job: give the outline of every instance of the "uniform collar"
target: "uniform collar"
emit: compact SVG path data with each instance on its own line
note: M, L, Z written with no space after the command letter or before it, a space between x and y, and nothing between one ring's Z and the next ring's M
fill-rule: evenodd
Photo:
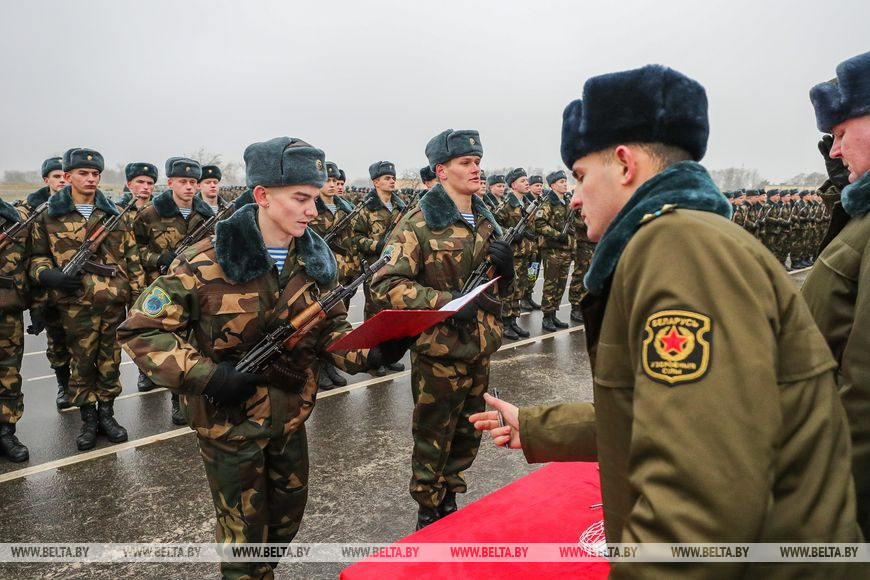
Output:
M73 212L76 208L71 196L71 186L67 185L54 195L50 196L48 208L47 212L50 217L59 217ZM94 206L109 215L118 215L119 211L114 203L113 203L98 189L96 192L94 200Z
M152 198L152 204L157 214L161 217L165 218L182 215L172 195L172 191L168 189ZM213 216L214 213L210 206L203 201L198 195L194 195L192 202L192 210L207 218Z
M862 216L870 211L870 171L863 174L854 182L843 189L841 196L841 202L844 210L853 218Z
M424 198L420 200L419 206L428 227L433 230L441 230L456 222L466 223L455 204L446 192L440 183L432 187ZM493 225L495 235L500 237L503 232L487 206L477 195L472 195L472 208L474 213L482 216Z

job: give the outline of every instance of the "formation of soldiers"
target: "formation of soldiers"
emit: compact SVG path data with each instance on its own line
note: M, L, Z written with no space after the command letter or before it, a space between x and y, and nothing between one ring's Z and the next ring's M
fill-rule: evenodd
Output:
M755 189L724 192L734 208L732 220L760 240L788 270L810 267L830 221L830 214L820 195L814 190Z

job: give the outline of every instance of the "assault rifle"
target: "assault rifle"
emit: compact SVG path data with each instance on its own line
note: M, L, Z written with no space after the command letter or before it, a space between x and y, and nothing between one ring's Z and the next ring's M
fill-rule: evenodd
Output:
M563 235L568 234L573 225L574 217L576 213L576 209L573 208L569 210L566 216L566 221L564 226L560 233Z
M185 236L173 250L176 255L179 255L191 246L205 238L208 233L212 231L217 222L232 213L235 208L232 203L228 203L223 207L218 212L202 222L191 232ZM165 274L168 268L166 267L160 267L160 273Z
M64 274L71 277L76 276L83 270L93 274L111 277L117 276L117 267L96 263L91 260L103 242L110 233L115 230L126 212L130 210L136 203L135 197L116 215L111 217L100 224L85 240L71 260L62 269Z
M342 254L346 253L345 249L333 244L338 236L348 227L356 215L360 212L363 207L363 203L361 200L351 212L347 213L343 218L334 224L324 235L323 239L335 252Z
M530 218L535 214L543 200L543 196L539 196L528 206L526 212L519 221L504 234L500 240L512 244L523 237ZM488 258L479 264L463 286L461 293L465 294L492 278L495 272L495 267Z
M29 227L47 208L48 202L46 201L36 208L30 216L25 220L14 223L8 228L0 233L0 251L5 250L12 242L19 232Z

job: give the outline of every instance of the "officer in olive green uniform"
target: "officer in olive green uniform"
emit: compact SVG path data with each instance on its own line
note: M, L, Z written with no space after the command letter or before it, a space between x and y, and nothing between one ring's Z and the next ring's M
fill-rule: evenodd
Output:
M195 194L197 185L202 175L202 167L194 160L181 157L172 157L166 161L165 166L169 189L154 197L151 205L139 212L134 224L136 239L140 247L140 251L147 282L151 283L158 278L162 270L166 270L176 257L175 248L187 234L192 232L202 223L215 214L206 202ZM174 425L186 424L180 409L178 395L173 393L171 399L171 418ZM155 388L152 380L140 367L140 374L137 386L140 392L146 392Z
M86 266L79 276L69 276L61 270L76 254L88 235L109 219L119 214L117 207L97 188L104 165L103 157L96 151L84 148L69 149L63 156L63 167L68 185L49 199L48 208L34 224L32 257L29 272L31 282L49 290L49 300L58 305L61 321L66 333L66 344L71 356L70 403L80 408L83 425L76 442L80 451L95 447L97 433L104 433L111 442L126 441L128 432L114 420L113 401L122 392L119 379L120 349L115 334L117 327L124 318L127 306L139 295L145 282L135 238L128 222L123 218L101 244L91 261L111 268L114 275L106 275Z
M492 214L475 193L478 188L480 158L483 152L478 132L471 130L445 130L426 145L426 156L440 180L400 223L388 245L392 252L390 262L373 277L372 294L380 307L399 309L438 309L457 296L475 268L489 256L502 280L498 286L502 295L506 294L513 271L510 245L495 240L503 233ZM456 510L456 493L464 493L467 487L463 472L470 467L477 454L480 437L468 422L468 416L485 408L482 397L488 386L490 356L501 346L500 299L488 290L451 318L423 332L412 347L412 392L415 406L412 423L414 444L410 493L418 505L418 529Z
M31 289L32 296L24 298L32 299L30 312L31 324L27 329L28 334L38 334L45 328L47 341L46 356L52 369L55 373L58 385L56 404L58 411L69 407L68 387L70 375L70 355L65 343L65 331L62 325L58 308L48 300L47 293L37 287ZM25 200L25 217L44 203L53 195L60 191L66 184L62 167L62 157L50 157L41 164L41 175L46 185L38 190L28 195Z
M281 137L249 146L245 152L247 183L256 199L217 225L215 239L204 239L186 251L144 293L119 331L119 339L130 356L158 384L181 394L184 414L197 435L217 516L217 542L227 544L250 543L288 544L298 531L308 494L308 453L304 422L314 408L317 389L317 358L325 355L348 372L358 372L385 360L380 349L327 353L325 348L351 329L341 302L290 351L283 354L264 377L235 370L235 363L270 331L293 318L336 284L336 261L322 239L298 221L315 217L315 197L326 178L323 152L298 139ZM259 562L222 562L224 578L270 578L275 564ZM229 408L241 409L245 417L234 423Z
M528 265L531 248L531 242L530 237L535 237L526 230L525 235L514 242L514 265L515 269L514 286L511 296L506 299L502 313L502 321L504 329L504 337L511 340L529 337L530 333L518 325L517 318L521 313L521 302L525 295L528 284ZM504 193L494 214L499 224L505 228L511 228L518 224L525 214L524 205L520 198L530 190L526 171L522 168L515 168L508 173L505 179L506 184L509 189Z
M22 417L24 408L20 370L24 349L23 311L27 306L28 287L27 272L30 257L31 245L29 228L24 228L14 237L8 239L9 243L0 254L0 453L14 462L26 461L29 457L29 450L15 436L16 424ZM0 231L4 232L26 219L16 208L0 199Z
M565 290L571 261L569 225L568 220L573 218L564 197L567 187L567 177L564 171L556 171L547 175L547 181L552 189L546 191L544 201L536 215L536 229L541 239L541 252L544 269L544 280L542 304L543 321L542 329L552 332L562 328L567 328L568 324L558 319L556 313Z
M866 83L870 70L870 52L849 59L837 67L837 80L816 85L810 92L819 131L833 134L828 161L845 162L851 184L843 188L835 213L844 212L848 220L837 220L838 232L829 231L827 235L831 240L822 251L802 288L802 293L837 362L837 381L849 419L852 439L853 465L858 504L858 520L866 538L870 533L870 167L867 143L861 140L870 127L870 90ZM844 171L842 167L832 172L836 176Z
M695 162L704 155L708 134L706 94L698 83L671 69L656 65L589 79L581 100L569 104L564 114L562 156L581 182L571 203L584 208L591 239L600 239L587 279L588 293L583 303L588 345L593 367L595 402L520 409L491 399L487 401L504 413L508 427L498 428L493 412L474 417L478 427L491 429L496 442L522 447L529 462L577 460L599 461L607 543L758 542L861 542L850 469L848 428L835 383L831 354L789 277L765 248L729 221L731 208L704 168ZM768 564L710 563L611 562L610 576L647 578L772 577L818 577L818 563ZM830 564L824 570L825 577L868 577ZM609 211L614 195L622 208L615 217Z

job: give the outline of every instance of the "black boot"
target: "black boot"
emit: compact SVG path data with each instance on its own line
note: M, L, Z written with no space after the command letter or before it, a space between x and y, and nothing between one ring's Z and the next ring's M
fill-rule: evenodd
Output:
M323 368L321 372L325 371L331 381L335 385L339 387L346 386L347 384L347 379L340 375L335 367L332 363L328 361L323 361Z
M318 391L326 391L336 388L325 369L325 363L321 361L320 366L320 371L318 377Z
M534 310L534 308L532 304L525 298L524 298L520 300L519 305L520 309L524 311L530 311Z
M539 310L541 309L541 305L533 300L532 296L531 295L527 297L527 302L531 305L534 310Z
M56 406L59 411L70 407L69 395L68 390L70 375L70 368L68 364L67 366L59 367L54 369L58 384L58 388L56 400Z
M524 338L528 338L530 335L530 333L518 325L516 317L511 319L511 325L513 330L519 337Z
M584 319L580 308L572 308L570 316L570 319L577 322L583 323Z
M181 411L180 406L179 396L177 394L173 394L171 398L171 418L173 424L178 426L187 425L187 421Z
M19 441L15 434L15 424L3 423L0 426L0 452L8 457L13 462L17 463L25 461L29 459L29 453L28 448Z
M557 328L561 329L568 328L569 324L557 318L556 314L554 313L551 317L551 321L556 327Z
M137 382L137 388L139 392L147 392L152 390L157 387L150 378L140 370L139 375Z
M400 362L389 364L384 366L388 370L396 372L403 371L405 370L404 364Z
M125 428L119 425L114 418L113 401L99 402L98 413L98 418L99 432L105 435L110 442L115 443L123 442L128 440L128 434Z
M416 530L418 531L440 519L441 516L438 509L429 507L420 506L418 510L418 517L416 526Z
M438 508L439 513L442 518L453 513L457 511L458 507L456 501L456 493L451 491L447 491L444 498Z
M83 424L80 433L76 439L76 443L77 447L81 452L95 447L98 428L98 423L97 410L95 404L89 404L80 407L80 412Z
M511 317L506 317L502 319L503 334L503 338L510 340L518 340L519 336L514 331L511 324Z
M554 322L554 314L546 314L542 320L542 329L546 331L555 332L557 328Z

